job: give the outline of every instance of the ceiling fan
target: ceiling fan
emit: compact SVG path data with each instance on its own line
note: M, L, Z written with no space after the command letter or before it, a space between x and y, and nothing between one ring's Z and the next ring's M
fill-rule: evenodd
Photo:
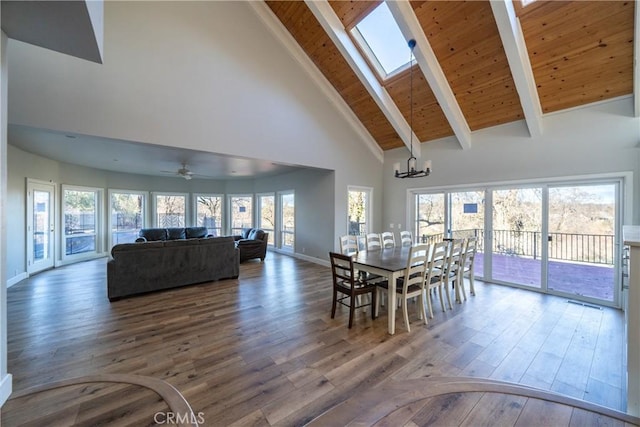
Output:
M191 180L193 176L194 175L192 171L188 169L185 162L183 162L181 167L176 171L160 171L163 173L167 173L174 174L185 179L186 180Z

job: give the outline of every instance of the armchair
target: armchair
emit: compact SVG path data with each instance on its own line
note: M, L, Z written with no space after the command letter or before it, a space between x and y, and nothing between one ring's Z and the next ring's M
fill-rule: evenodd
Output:
M261 261L264 261L266 255L269 233L263 231L263 230L255 228L242 229L242 234L239 236L233 236L236 241L236 245L240 252L240 262L255 258L260 258Z

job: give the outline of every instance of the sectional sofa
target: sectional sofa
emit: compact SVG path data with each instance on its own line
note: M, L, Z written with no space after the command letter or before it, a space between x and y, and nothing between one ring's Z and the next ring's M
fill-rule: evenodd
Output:
M240 256L233 237L196 237L186 238L187 235L201 235L202 230L196 233L192 230L183 229L185 238L168 239L169 236L183 236L174 229L173 234L167 229L148 229L139 233L145 239L138 242L115 245L111 251L111 258L107 264L107 293L110 301L133 295L199 283L238 277ZM151 241L153 235L158 238Z

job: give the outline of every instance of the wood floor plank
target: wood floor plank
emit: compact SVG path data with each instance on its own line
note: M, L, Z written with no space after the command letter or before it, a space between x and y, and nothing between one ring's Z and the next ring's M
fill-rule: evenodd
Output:
M489 426L493 427L504 426L513 426L517 421L528 399L524 397L490 393L485 393L459 426Z
M568 406L560 405L537 399L528 399L516 423L516 427L545 426L551 426L568 425L571 419L572 413L572 408Z

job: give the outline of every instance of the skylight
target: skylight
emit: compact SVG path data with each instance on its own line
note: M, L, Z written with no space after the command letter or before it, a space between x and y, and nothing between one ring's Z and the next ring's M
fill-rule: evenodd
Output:
M352 31L354 37L369 56L370 61L374 63L374 67L379 68L377 71L384 79L395 71L409 63L410 52L407 43L389 9L385 1L383 2L356 25Z

